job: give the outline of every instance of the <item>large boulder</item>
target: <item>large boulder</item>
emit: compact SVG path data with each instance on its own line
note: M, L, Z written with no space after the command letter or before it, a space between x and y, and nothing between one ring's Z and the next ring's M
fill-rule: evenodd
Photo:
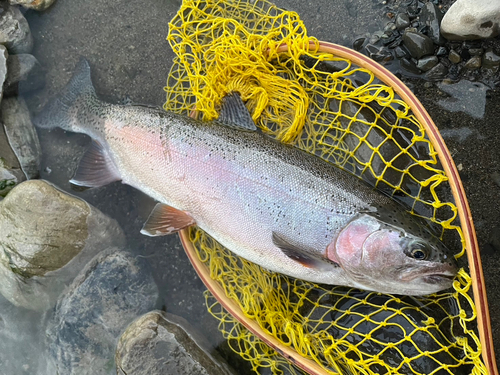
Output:
M0 292L14 305L36 310L45 310L53 306L59 294L89 260L100 251L114 245L123 245L125 241L124 235L116 222L82 200L61 191L43 180L32 180L23 182L12 190L0 204Z
M55 313L47 328L48 353L56 367L48 372L52 374L109 375L115 373L114 358L116 344L121 333L132 321L153 308L158 297L158 290L144 259L115 248L111 248L97 255L80 273L59 300L55 307Z

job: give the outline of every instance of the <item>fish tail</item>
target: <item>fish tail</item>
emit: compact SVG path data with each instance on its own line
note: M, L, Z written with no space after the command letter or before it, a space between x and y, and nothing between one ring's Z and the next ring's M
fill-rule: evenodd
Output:
M82 58L77 65L73 76L60 95L51 100L37 116L33 120L35 126L48 129L58 127L69 131L88 134L92 136L90 129L86 128L85 123L88 115L87 111L93 107L101 105L94 88L91 80L89 63L86 59ZM91 121L96 125L96 121ZM73 108L77 108L76 112Z

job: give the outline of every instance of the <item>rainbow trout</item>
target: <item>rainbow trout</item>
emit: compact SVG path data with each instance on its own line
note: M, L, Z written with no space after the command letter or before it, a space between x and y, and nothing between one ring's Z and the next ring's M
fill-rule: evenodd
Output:
M223 102L218 121L204 122L161 110L142 106L110 104L99 100L92 85L89 64L83 59L70 82L59 97L52 100L35 120L36 125L44 128L59 127L74 132L85 133L93 139L92 145L83 157L71 183L94 188L119 180L144 192L159 202L152 212L141 232L152 237L169 234L196 224L232 252L267 269L312 282L356 287L386 293L413 295L425 295L451 287L457 268L453 253L434 236L422 222L406 212L401 205L366 185L356 177L305 152L270 139L258 131L239 95L230 93Z

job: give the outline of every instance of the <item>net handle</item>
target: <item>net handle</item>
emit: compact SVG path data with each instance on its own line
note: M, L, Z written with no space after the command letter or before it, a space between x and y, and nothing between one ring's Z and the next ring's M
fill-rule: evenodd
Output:
M357 65L373 72L376 77L388 86L392 87L397 94L407 103L424 128L431 142L437 151L439 159L449 180L453 195L458 211L461 225L465 240L467 257L470 269L474 299L477 312L478 329L482 348L482 356L486 367L491 375L499 375L493 345L490 317L479 249L470 209L458 171L447 147L436 126L424 107L408 87L401 82L398 78L385 68L364 55L346 47L327 42L309 42L309 50L330 53L336 56L348 59ZM284 44L279 47L277 52L284 52L288 51L288 46Z

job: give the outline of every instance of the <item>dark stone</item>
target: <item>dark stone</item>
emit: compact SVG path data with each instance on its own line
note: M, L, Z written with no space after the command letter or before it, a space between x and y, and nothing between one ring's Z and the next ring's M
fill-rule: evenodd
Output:
M404 48L397 46L394 50L396 57L400 59L403 58L408 57L409 55L409 54Z
M381 38L383 46L387 46L395 41L399 37L395 34L392 35L385 38L383 37Z
M418 74L422 73L421 72L420 69L418 69L413 61L410 60L406 58L402 58L400 62L402 68L411 73Z
M426 56L428 57L424 57L418 61L416 67L423 71L427 71L429 70L438 64L438 58L435 56Z
M112 247L94 257L73 281L56 305L54 315L47 329L48 352L57 368L49 373L69 374L109 374L108 368L113 367L116 341L127 325L139 316L151 310L154 306L158 296L158 289L147 267L144 259Z
M410 20L408 15L403 13L399 13L396 18L395 23L396 27L398 30L402 30L406 28L410 25Z
M500 65L500 56L496 55L493 51L487 51L482 57L482 65L484 68L491 69L497 69Z
M425 35L417 32L406 31L403 35L403 42L412 56L418 59L424 56L432 54L434 51L434 45L431 39Z
M449 69L449 73L448 75L450 79L454 81L458 80L460 71L460 69L458 65L452 65Z
M461 62L462 60L461 56L455 51L454 50L450 50L450 52L448 56L448 58L453 64L457 64Z
M477 69L481 67L481 57L479 56L474 56L471 58L466 62L464 67L468 69Z
M369 57L371 58L373 55L378 53L380 49L377 47L371 44L369 44L364 47Z
M420 21L428 27L426 33L431 39L434 43L442 46L446 42L445 38L441 35L440 30L440 25L443 15L439 8L433 3L427 2L422 9L420 17Z
M448 72L448 68L444 65L442 63L438 63L437 65L432 68L432 69L425 73L424 78L430 80L440 80L444 78L447 74Z
M436 53L437 56L446 56L448 53L448 51L446 47L442 46L441 46Z
M364 37L359 37L361 38L357 38L353 43L353 49L357 51L360 51L363 46L364 42L365 44L366 38Z
M482 48L470 48L469 51L470 54L474 56L480 56L484 53L484 49Z

